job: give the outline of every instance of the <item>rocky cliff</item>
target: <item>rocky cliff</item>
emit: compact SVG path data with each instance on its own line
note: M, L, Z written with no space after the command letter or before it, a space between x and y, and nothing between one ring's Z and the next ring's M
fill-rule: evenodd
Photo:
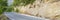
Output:
M35 16L47 18L51 20L60 20L59 16L60 18L60 0L37 0L32 4L30 4L25 6L21 6L17 7L17 10L18 8L19 12L23 12L22 13ZM16 9L16 7L14 8L15 9Z

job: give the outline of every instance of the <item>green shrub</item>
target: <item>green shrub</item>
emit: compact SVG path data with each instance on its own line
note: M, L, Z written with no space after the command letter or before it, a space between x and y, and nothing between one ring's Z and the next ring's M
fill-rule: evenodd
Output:
M14 0L13 4L10 6L6 5L8 4L7 1L8 0L0 0L0 14L2 14L4 12L9 12L14 11L14 7L17 6L21 6L19 5L24 6L25 6L29 4L31 4L36 0ZM18 10L17 11L18 13Z
M19 6L20 5L25 6L29 4L31 4L36 0L14 0L14 4L15 6Z
M7 9L4 7L7 7L7 0L0 0L0 14L1 14Z

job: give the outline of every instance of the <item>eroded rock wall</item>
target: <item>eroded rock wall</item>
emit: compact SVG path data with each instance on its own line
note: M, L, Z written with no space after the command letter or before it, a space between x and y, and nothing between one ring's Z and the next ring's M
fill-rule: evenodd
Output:
M18 6L19 12L23 12L22 13L31 15L41 17L48 18L52 20L58 20L56 18L60 16L60 0L37 0L32 4L30 4L26 6L22 6L22 8L19 8Z

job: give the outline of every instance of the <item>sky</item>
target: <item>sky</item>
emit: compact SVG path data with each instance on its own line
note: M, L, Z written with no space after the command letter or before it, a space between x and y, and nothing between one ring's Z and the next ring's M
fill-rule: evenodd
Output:
M15 0L8 0L8 6L10 6L13 2Z

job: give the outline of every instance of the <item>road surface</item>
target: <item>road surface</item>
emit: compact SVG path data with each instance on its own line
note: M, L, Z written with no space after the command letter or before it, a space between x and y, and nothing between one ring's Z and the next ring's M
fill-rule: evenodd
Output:
M46 20L43 18L38 18L27 16L19 14L18 14L15 12L5 12L4 15L5 15L11 20Z

